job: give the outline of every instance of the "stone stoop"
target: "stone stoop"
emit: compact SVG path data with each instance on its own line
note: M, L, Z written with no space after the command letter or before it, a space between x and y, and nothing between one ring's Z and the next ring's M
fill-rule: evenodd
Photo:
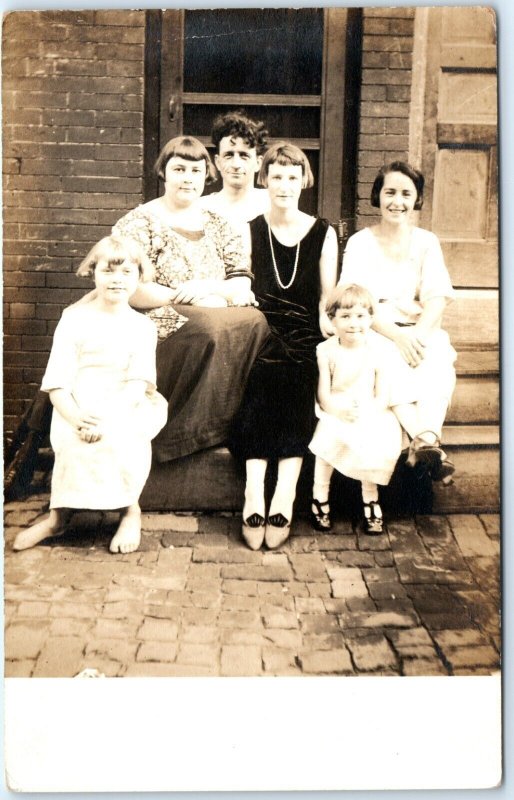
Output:
M498 350L490 340L480 345L467 341L458 346L457 385L443 434L443 446L456 467L455 482L447 488L435 483L432 488L422 487L425 504L427 492L434 495L429 498L430 510L436 513L465 513L498 512L500 502L499 399L499 381ZM240 511L243 505L244 475L225 447L211 449L164 464L155 463L141 499L142 508L149 511L183 510L210 511ZM312 462L307 458L300 480L296 507L301 510L307 509L312 485ZM395 492L394 506L402 490L401 486ZM409 474L402 471L399 480L409 478ZM427 511L427 506L422 504L419 511ZM343 482L343 495L348 488Z

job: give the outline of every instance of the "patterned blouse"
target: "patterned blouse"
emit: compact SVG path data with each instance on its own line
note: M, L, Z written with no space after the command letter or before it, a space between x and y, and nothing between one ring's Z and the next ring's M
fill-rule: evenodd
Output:
M191 279L227 279L237 277L253 277L244 248L242 239L220 215L203 208L203 230L192 232L172 228L156 214L142 205L125 214L114 226L111 233L133 239L141 245L155 268L155 282L174 289L181 283ZM146 312L156 323L161 340L179 328L188 320L168 306Z

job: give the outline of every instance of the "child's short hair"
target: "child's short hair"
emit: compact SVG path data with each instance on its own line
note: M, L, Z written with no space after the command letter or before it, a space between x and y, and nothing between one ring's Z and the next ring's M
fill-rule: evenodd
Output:
M154 169L159 179L165 181L165 171L168 161L173 157L179 157L189 161L204 161L206 166L206 184L214 182L217 176L216 170L209 154L205 147L197 138L190 136L177 136L166 143L161 150L155 163Z
M141 282L147 282L154 279L154 267L139 243L132 239L115 235L111 235L103 238L94 246L78 267L76 274L81 277L93 277L96 266L100 260L120 263L127 260L137 264Z
M336 312L341 309L348 309L354 306L361 306L367 309L370 315L373 316L375 312L375 301L372 295L365 287L355 284L343 284L335 287L329 294L326 301L325 309L328 317L332 319L336 316Z
M212 142L215 147L216 153L219 153L219 146L222 139L226 137L241 138L251 148L255 148L258 156L262 154L266 148L266 138L268 134L262 121L255 121L247 116L243 109L235 111L230 111L224 114L219 115L214 119L211 136Z
M303 151L295 145L286 141L281 141L274 144L268 149L264 155L257 181L260 185L267 187L267 180L270 165L276 163L285 166L301 166L303 175L302 188L311 188L314 184L314 180L311 168L307 157Z

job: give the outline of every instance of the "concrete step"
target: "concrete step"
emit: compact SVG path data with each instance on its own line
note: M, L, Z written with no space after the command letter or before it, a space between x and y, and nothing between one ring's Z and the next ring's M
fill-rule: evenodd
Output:
M149 511L189 510L204 511L240 511L243 503L244 481L243 474L226 448L213 448L163 465L155 463L141 499L142 508ZM496 425L446 426L443 437L445 449L457 467L453 486L443 487L434 483L432 509L435 513L462 513L497 512L499 507L499 431ZM401 466L392 482L390 506L401 506L408 494L416 491L416 486L412 486L411 470ZM303 509L307 507L312 485L312 460L307 459L299 482L297 508ZM422 487L424 510L426 511L427 496L433 491L431 485ZM351 491L348 486L343 486L341 492Z

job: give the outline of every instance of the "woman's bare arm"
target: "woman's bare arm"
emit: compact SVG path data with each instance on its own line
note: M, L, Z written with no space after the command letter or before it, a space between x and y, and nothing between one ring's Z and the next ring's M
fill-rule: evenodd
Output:
M327 338L333 334L333 329L330 321L325 312L326 299L330 291L335 287L337 278L337 270L338 248L336 235L334 229L330 226L327 231L319 262L320 278L320 288L321 286L319 311L320 329L324 337Z

